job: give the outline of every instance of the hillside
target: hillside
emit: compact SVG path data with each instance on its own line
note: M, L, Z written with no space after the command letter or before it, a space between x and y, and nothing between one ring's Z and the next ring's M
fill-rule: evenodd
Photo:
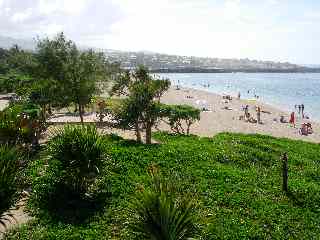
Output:
M286 62L284 63L268 61L262 61L246 59L236 59L208 58L189 56L183 56L144 52L128 52L109 50L105 50L108 59L112 62L120 62L122 67L125 68L130 69L142 64L148 66L152 71L169 72L195 72L199 71L202 72L247 71L273 71L277 72L286 71L302 71L308 68Z
M132 69L139 65L146 65L151 71L164 72L231 72L235 71L258 72L288 72L311 71L316 71L312 69L287 62L283 63L270 61L262 61L246 59L228 59L207 57L207 58L200 57L172 55L149 52L130 52L114 50L98 49L101 51L105 52L109 61L114 62L120 62L122 67L126 69ZM17 43L21 48L31 50L35 48L35 43L33 40L15 39L13 38L0 36L0 47L4 48L8 48ZM89 47L82 46L81 49L85 49Z
M152 165L158 166L163 175L173 182L177 189L192 196L197 205L195 214L202 239L319 239L320 227L320 178L320 145L259 135L220 134L212 138L200 138L196 136L176 136L158 132L153 136L162 144L150 145L142 145L113 136L105 138L105 152L110 158L105 163L101 185L109 196L102 205L97 205L93 208L88 208L87 212L76 210L63 212L60 207L65 205L63 193L58 198L43 200L46 191L53 191L55 179L56 166L48 166L45 160L37 160L29 166L27 177L33 185L34 192L29 207L35 218L32 222L10 233L7 239L136 239L129 227L132 218L131 203L132 199L141 188L149 188L150 184L147 169ZM289 162L289 194L284 194L281 189L281 164L280 157L284 152L288 152ZM59 212L52 207L59 206Z
M35 49L35 41L34 41L31 39L19 39L8 37L0 36L0 48L7 48L5 49L12 47L13 45L17 45L23 49L31 50Z

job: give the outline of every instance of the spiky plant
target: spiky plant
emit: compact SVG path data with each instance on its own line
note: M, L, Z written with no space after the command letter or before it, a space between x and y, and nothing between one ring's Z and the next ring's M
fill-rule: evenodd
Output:
M144 190L139 193L137 199L133 201L134 215L135 220L132 225L133 230L147 239L158 240L184 240L193 238L198 234L198 229L195 223L194 210L194 205L192 199L185 197L180 198L176 196L170 191L170 187L157 175L152 175L153 185L151 190Z
M17 191L18 179L19 159L19 155L16 149L9 147L3 144L0 148L0 215L3 210L8 209L13 202L14 196Z
M72 126L66 126L62 129L56 130L53 133L53 137L48 144L48 152L50 157L60 162L63 173L63 179L68 186L72 188L75 192L84 193L87 191L90 184L99 173L102 165L104 155L103 142L101 137L94 126L80 126L76 127Z

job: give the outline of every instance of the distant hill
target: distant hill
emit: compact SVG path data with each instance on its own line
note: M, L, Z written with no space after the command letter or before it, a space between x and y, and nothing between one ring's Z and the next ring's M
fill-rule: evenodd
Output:
M152 71L165 72L228 72L233 71L256 72L294 72L307 70L307 68L302 66L285 62L262 61L246 59L233 59L211 58L188 56L183 56L145 52L130 52L110 50L105 50L108 59L112 62L119 62L123 68L131 69L141 64L148 66Z
M30 50L34 50L35 48L35 41L31 39L17 39L9 37L1 36L0 37L0 47L3 48L9 48L16 44L17 45L23 49Z
M320 64L302 64L302 66L310 68L320 68Z
M295 72L314 71L319 69L319 67L308 65L303 66L294 64L287 62L282 62L264 61L245 59L233 59L211 58L188 56L182 56L156 53L148 51L132 52L108 49L102 49L94 48L97 50L104 51L106 54L109 61L114 62L119 62L124 69L132 69L141 64L146 65L151 71L158 72L234 72L238 71L249 72ZM5 48L9 48L15 44L19 45L22 49L35 50L35 41L30 39L16 39L9 37L0 36L0 47ZM80 49L84 49L89 48L84 46L80 46Z

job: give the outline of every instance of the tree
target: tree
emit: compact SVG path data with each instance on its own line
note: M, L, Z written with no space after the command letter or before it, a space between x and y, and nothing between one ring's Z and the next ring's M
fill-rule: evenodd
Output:
M146 143L151 144L151 138L152 128L160 116L160 112L159 101L164 92L170 87L170 81L167 79L159 79L152 77L144 66L140 66L135 70L136 71L129 76L127 72L122 76L126 79L120 79L120 83L116 90L122 92L127 88L127 98L123 102L121 111L118 112L115 117L119 124L121 126L125 128L132 128L136 130L137 141L141 141L140 129L145 129L146 133Z
M89 103L94 94L98 93L98 83L103 79L104 75L104 56L101 54L95 53L92 49L81 53L74 44L73 50L70 55L70 58L68 63L67 80L67 84L69 91L69 95L74 103L78 104L79 113L82 124L83 120L84 109L85 105Z
M81 51L77 48L76 44L70 40L67 40L63 33L59 33L54 40L47 39L38 40L36 55L39 63L38 73L40 78L46 81L40 92L47 94L43 98L50 102L62 105L66 105L72 103L72 102L78 105L81 122L83 122L84 106L89 103L91 98L98 90L98 85L99 81L105 80L107 75L107 63L103 54L93 52L93 50Z
M53 39L46 38L42 39L38 39L37 43L36 52L36 58L38 63L38 67L36 70L37 78L39 83L38 87L33 90L35 90L33 94L43 102L47 104L58 106L65 106L71 102L71 99L68 93L69 90L67 84L66 86L67 80L68 64L71 53L73 49L74 44L71 40L67 40L63 33L60 33ZM47 101L43 101L44 98Z
M167 121L163 119L163 121L170 125L171 129L174 133L181 134L189 134L191 125L196 122L200 120L200 110L191 106L187 105L171 105L161 104L161 110L163 118L168 118L168 123ZM185 129L183 125L187 126L186 127Z

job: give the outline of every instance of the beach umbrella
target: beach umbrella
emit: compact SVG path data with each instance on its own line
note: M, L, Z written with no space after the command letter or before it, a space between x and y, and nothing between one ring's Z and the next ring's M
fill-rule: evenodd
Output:
M208 104L206 100L196 100L195 102L198 106L200 109L208 109Z

